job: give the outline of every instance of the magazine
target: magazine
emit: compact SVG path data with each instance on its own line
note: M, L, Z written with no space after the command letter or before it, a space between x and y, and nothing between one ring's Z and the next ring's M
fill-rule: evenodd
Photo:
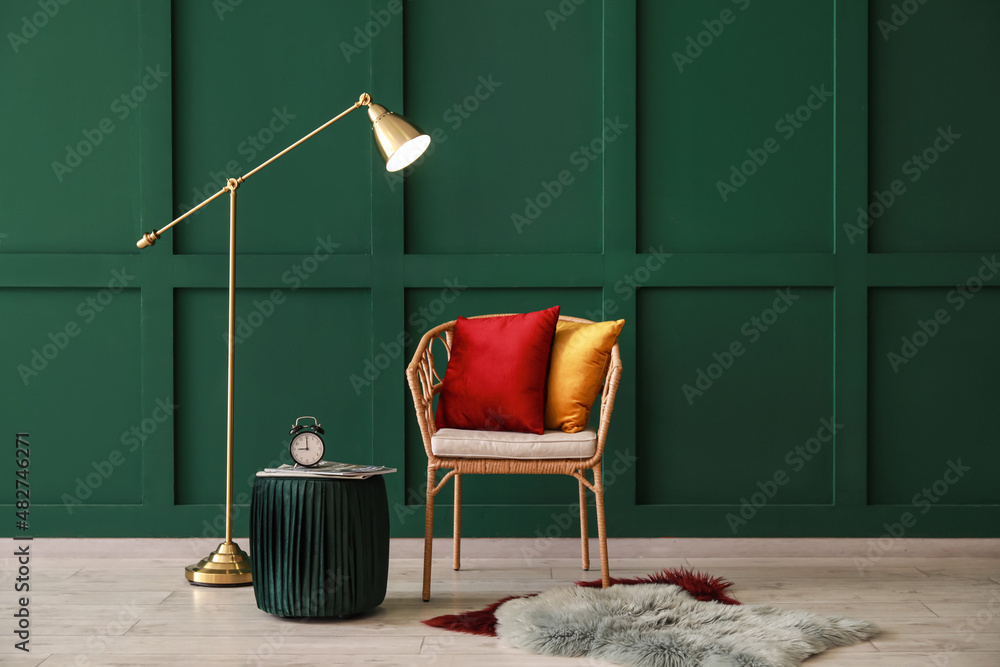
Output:
M284 464L276 468L266 468L256 473L256 477L295 477L318 478L342 478L365 479L374 475L380 475L397 472L397 469L383 466L354 464L328 461L321 461L314 466L308 467Z

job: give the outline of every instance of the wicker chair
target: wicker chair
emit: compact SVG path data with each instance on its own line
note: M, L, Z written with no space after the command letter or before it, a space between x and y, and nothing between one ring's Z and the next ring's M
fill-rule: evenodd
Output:
M432 552L434 498L448 481L454 477L454 538L453 569L460 570L461 483L463 474L564 474L576 478L579 484L582 560L583 571L590 569L586 499L586 489L595 493L603 587L609 586L609 570L607 552L602 472L602 457L622 368L619 347L616 343L611 354L601 398L599 428L596 434L596 452L588 458L486 458L438 457L432 451L432 438L436 433L434 397L442 388L442 377L434 366L433 341L440 340L450 358L455 320L434 327L423 336L407 369L407 376L428 461L427 474L426 514L422 599L429 601ZM587 323L591 320L561 316L560 320ZM449 470L440 482L436 482L437 469ZM587 480L584 472L589 469L593 471L594 482ZM532 438L544 441L548 433ZM470 434L483 433L471 430Z

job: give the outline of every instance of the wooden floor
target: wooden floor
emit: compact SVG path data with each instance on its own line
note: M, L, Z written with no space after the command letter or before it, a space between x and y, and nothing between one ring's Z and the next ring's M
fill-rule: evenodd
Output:
M539 591L584 578L597 578L600 572L582 573L574 551L577 541L562 540L542 553L524 550L530 541L466 540L462 572L453 572L449 558L435 559L432 601L421 602L419 541L394 540L388 594L383 606L363 617L346 620L293 621L276 618L256 609L252 588L212 589L190 586L183 577L183 567L201 557L203 546L182 540L34 540L30 568L30 655L13 649L16 564L10 556L0 562L0 664L17 666L200 665L422 665L465 667L602 665L595 660L539 657L503 646L498 640L450 633L427 627L418 621L435 615L479 608L505 595ZM792 541L755 541L752 549L740 541L622 540L610 543L613 576L638 576L660 568L687 566L730 578L739 601L853 616L874 621L883 632L869 643L822 654L804 663L808 666L1000 667L1000 564L995 541L980 541L970 550L960 541L937 541L933 548L894 549L892 554L862 565L850 554L865 557L865 541L827 541L804 549ZM435 556L449 556L448 540L439 540ZM810 556L774 557L770 553L804 553Z

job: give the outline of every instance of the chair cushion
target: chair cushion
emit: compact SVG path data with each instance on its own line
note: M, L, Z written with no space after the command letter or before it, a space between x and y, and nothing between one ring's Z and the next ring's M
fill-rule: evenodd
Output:
M524 432L542 435L544 428L544 396L549 359L559 308L555 306L546 310L523 314L482 318L459 317L455 325L452 349L439 397L436 419L437 428Z
M591 409L600 392L606 376L611 351L624 324L623 320L596 323L585 323L569 321L558 321L551 353L544 421L545 429L560 429L568 433L580 432L589 422Z
M548 430L540 435L535 434L446 428L438 430L431 438L433 455L442 457L508 459L559 459L570 458L588 459L596 453L597 433L593 427L588 427L581 431L572 434L557 430Z

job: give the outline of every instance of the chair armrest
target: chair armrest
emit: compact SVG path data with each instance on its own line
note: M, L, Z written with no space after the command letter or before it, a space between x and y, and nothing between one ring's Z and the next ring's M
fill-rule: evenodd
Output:
M620 382L622 371L622 365L619 346L616 342L612 350L607 374L602 391L600 408L597 447L594 460L602 458L613 410L618 386Z
M422 337L407 368L406 373L426 454L430 458L434 458L431 449L431 438L436 431L436 426L433 405L433 398L441 389L444 380L439 376L435 367L433 345L436 340L441 340L449 357L451 348L450 334L456 321L451 321L430 330Z

